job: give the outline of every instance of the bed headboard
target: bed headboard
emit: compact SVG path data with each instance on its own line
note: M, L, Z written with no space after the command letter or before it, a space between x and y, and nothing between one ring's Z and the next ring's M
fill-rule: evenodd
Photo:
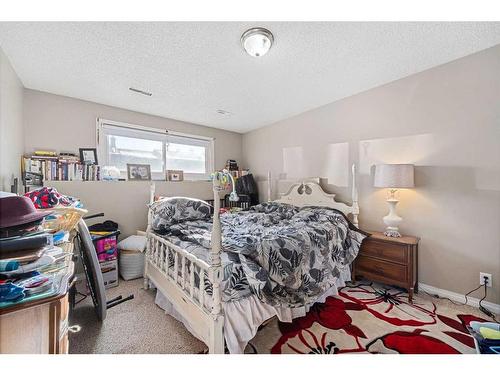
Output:
M324 191L318 183L310 181L301 181L292 185L286 193L282 194L281 198L274 202L291 204L298 207L309 206L320 206L333 208L342 212L346 215L351 215L352 223L356 226L358 226L358 217L359 213L358 196L356 181L356 171L354 163L352 166L352 205L348 205L344 203L335 201L335 194L329 194Z

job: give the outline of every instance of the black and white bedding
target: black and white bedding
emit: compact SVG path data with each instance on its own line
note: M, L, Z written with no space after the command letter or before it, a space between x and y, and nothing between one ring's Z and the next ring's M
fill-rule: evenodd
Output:
M322 207L308 207L298 208L287 204L271 202L258 205L248 211L221 215L222 237L223 252L221 256L224 271L222 285L223 301L227 302L245 297L253 293L262 301L268 304L290 307L302 306L309 303L333 286L341 271L350 265L357 255L362 241L367 235L352 225L342 212L334 209ZM206 214L194 220L170 221L169 225L153 226L154 230L168 240L203 260L208 261L208 251L210 247L212 220ZM161 210L153 210L153 223L162 221L157 217ZM211 284L206 280L205 289L211 295Z

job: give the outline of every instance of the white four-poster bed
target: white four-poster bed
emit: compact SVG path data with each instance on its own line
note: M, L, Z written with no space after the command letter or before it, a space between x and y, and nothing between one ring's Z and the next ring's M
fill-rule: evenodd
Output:
M219 192L224 189L217 175L213 180L214 207L213 222L213 229L211 235L211 248L209 252L208 262L203 261L179 246L175 245L156 233L152 229L152 213L149 209L148 218L146 256L144 275L144 289L148 288L151 282L166 298L173 308L176 316L180 317L192 333L207 344L210 353L219 354L224 352L224 325L225 313L221 296L221 283L223 268L221 260L222 241L220 215L220 201ZM335 200L335 194L326 194L318 183L306 180L293 184L288 191L274 202L291 204L298 207L311 206L320 206L334 208L349 216L353 225L358 226L358 216L359 212L355 165L352 165L352 205L348 205ZM201 286L205 285L205 276L212 285L212 295L208 294ZM151 204L155 198L155 189L153 184L151 188ZM270 175L268 175L268 197L271 196L271 187ZM197 286L195 282L195 273L199 281ZM173 264L168 260L173 258Z

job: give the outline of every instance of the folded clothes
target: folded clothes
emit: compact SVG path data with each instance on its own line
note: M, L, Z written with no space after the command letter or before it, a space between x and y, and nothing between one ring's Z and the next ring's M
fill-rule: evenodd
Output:
M11 272L16 270L19 268L20 264L17 260L0 260L0 272Z
M486 339L493 340L500 340L500 331L486 327L480 327L479 331L482 336Z
M32 276L14 283L17 285L26 288L32 288L37 287L44 284L50 280L51 279L47 276L43 274L39 274L39 275Z
M55 258L56 262L57 261L68 256L68 252L67 254L62 248L56 246L52 246L54 247L49 248L46 253L47 254Z
M17 261L17 268L11 271L1 271L2 274L9 276L17 275L29 272L52 264L55 262L55 258L52 255L45 254L34 262L25 265L21 265Z
M38 271L30 271L30 272L18 275L16 275L8 276L0 273L0 285L4 285L10 283L17 284L18 282L31 277L36 276L42 274Z
M56 245L61 243L66 242L69 240L69 232L65 231L59 231L53 234L53 243Z
M24 288L24 293L28 296L45 292L51 288L53 284L53 278L46 275L43 274L35 276L20 281L15 283L17 285Z
M486 327L495 330L500 330L500 324L498 323L491 322L487 322L471 321L469 324L472 329L477 333L480 333L480 328L482 327Z
M11 283L8 283L4 284L0 284L0 302L10 302L15 301L21 299L25 297L24 288L13 284Z
M9 252L23 250L34 249L42 247L47 245L51 243L52 236L50 234L43 232L39 232L37 233L24 236L13 237L0 239L0 252L4 253Z
M17 261L22 264L33 262L40 258L46 251L46 246L45 248L18 251L6 253L0 252L0 260L6 260Z
M0 239L22 236L31 234L39 232L40 230L43 219L39 219L39 220L25 224L21 224L21 225L4 228L0 228Z

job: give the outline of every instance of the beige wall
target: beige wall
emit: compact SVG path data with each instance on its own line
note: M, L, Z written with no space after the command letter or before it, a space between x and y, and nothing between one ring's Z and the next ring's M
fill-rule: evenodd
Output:
M95 131L97 117L111 120L211 137L215 137L215 168L223 168L227 159L241 160L241 134L144 114L76 99L25 89L24 99L25 152L29 153L36 149L77 152L79 147L96 147ZM105 218L118 222L124 235L134 234L136 230L145 228L147 220L147 211L146 207L149 197L149 182L46 182L62 193L79 197L91 213L102 212L106 214ZM212 196L210 183L201 181L193 182L186 181L181 183L157 182L157 188L160 193L166 195L182 195L207 199Z
M24 149L23 130L23 86L2 50L0 48L0 150L0 190L5 191L10 191L14 176L18 178L20 188L22 184L20 173L20 160Z
M123 236L119 238L134 234L138 230L145 230L147 223L147 206L150 195L150 183L145 181L119 181L115 182L97 181L80 182L62 181L46 182L62 193L77 196L85 203L85 208L92 214L101 212L105 213L105 218L98 218L88 222L91 224L108 219L118 222ZM157 181L155 185L156 195L183 196L188 196L201 199L213 199L212 185L211 181L193 181L175 182Z
M479 271L493 274L493 288L488 290L488 301L500 303L500 45L490 49L330 104L244 135L243 140L244 162L262 181L269 169L276 178L290 178L306 176L319 176L328 178L329 190L340 191L340 196L349 199L349 165L354 162L359 166L360 222L363 229L383 230L382 218L388 210L384 191L373 188L372 165L379 163L414 163L416 167L416 189L401 191L401 201L397 209L404 219L401 232L421 237L419 261L419 282L458 293L465 293L479 284Z
M31 152L36 149L77 152L80 147L96 147L96 117L156 128L172 130L203 136L215 137L215 168L222 168L228 158L240 160L241 156L241 135L237 133L145 114L67 97L26 89L24 95L25 152Z

